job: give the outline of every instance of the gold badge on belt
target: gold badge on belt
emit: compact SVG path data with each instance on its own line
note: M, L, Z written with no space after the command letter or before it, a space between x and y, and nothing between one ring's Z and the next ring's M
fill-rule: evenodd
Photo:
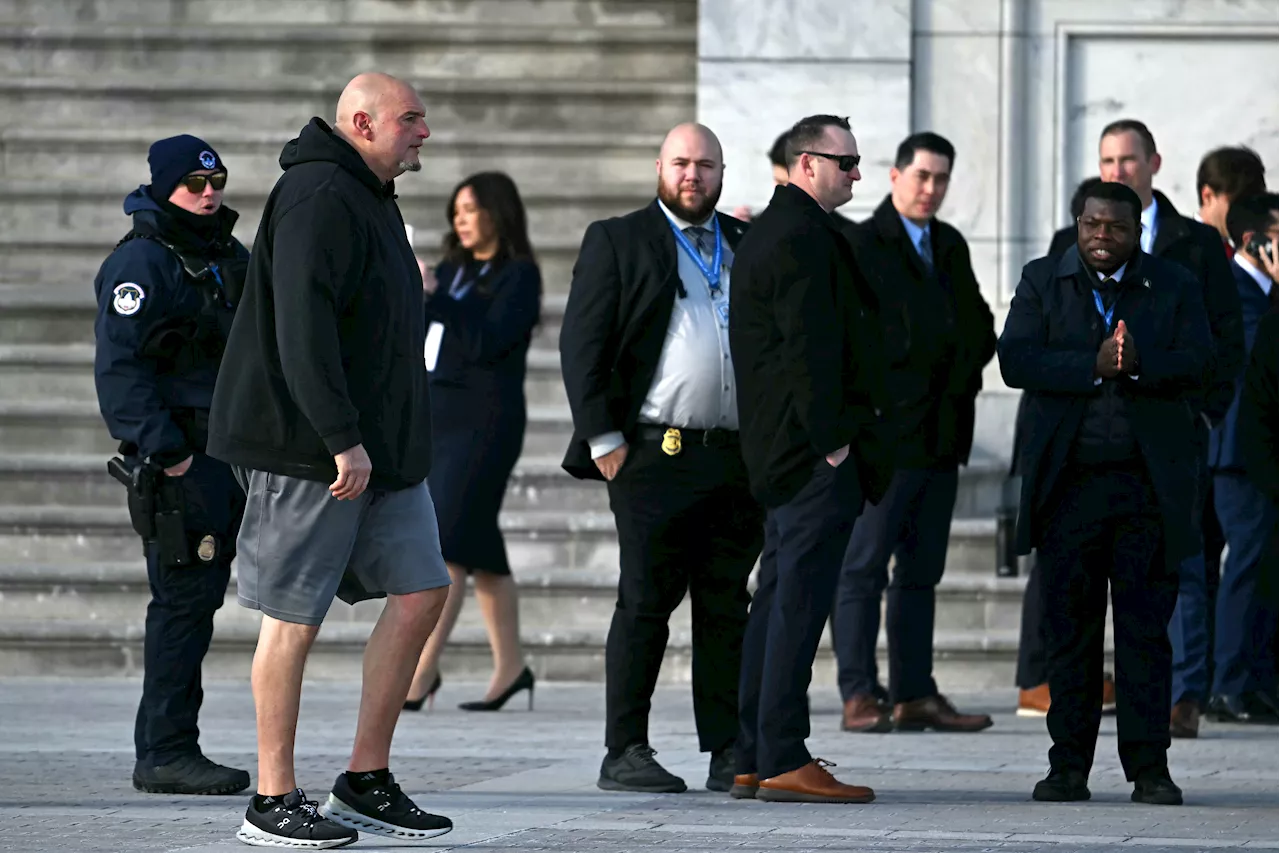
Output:
M676 428L669 428L665 433L663 438L662 447L663 452L669 456L674 456L679 454L682 450L682 438L680 430Z
M201 539L197 548L197 555L200 560L207 563L212 561L216 554L216 541L212 535L206 535Z

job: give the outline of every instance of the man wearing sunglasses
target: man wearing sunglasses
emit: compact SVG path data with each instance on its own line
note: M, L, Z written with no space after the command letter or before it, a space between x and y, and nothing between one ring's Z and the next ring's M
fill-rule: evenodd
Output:
M123 209L134 225L103 265L93 285L97 296L95 378L100 410L112 436L120 441L121 466L133 475L129 504L134 527L142 534L152 598L146 614L143 691L135 728L136 763L132 782L137 790L166 794L229 794L245 789L251 781L247 772L214 764L199 750L197 718L201 702L201 666L212 636L214 615L225 597L244 497L227 464L205 456L208 413L237 293L247 267L248 251L231 235L238 214L221 203L228 171L213 147L194 136L182 135L157 141L150 149L151 182L127 196Z

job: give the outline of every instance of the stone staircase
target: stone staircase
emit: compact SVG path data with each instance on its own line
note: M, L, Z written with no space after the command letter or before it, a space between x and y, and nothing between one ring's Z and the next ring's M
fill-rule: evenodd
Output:
M617 543L602 484L574 482L558 468L571 427L555 350L573 258L587 222L640 206L651 199L655 151L667 127L693 116L697 0L0 0L0 105L25 119L0 132L0 674L114 674L138 672L147 588L138 541L129 528L120 489L103 467L114 446L98 414L92 380L92 277L128 224L119 207L124 194L147 179L145 156L150 141L171 133L194 132L215 145L230 167L227 203L243 215L237 234L248 246L277 171L278 150L313 115L329 116L342 84L361 69L384 70L414 80L427 106L432 136L424 150L424 171L399 181L400 201L424 257L440 243L448 191L466 173L495 168L508 171L522 189L543 271L547 299L529 370L530 423L524 453L510 485L502 523L522 591L522 630L533 666L544 679L599 679L617 569ZM994 578L993 514L1002 476L996 461L978 462L964 473L937 625L940 679L952 686L1006 686L1011 679L1022 585ZM338 605L323 629L308 673L315 677L351 677L379 604ZM243 678L256 636L257 615L234 605L234 588L219 617L209 673ZM467 607L444 665L447 678L480 676L488 666L487 644L476 607ZM664 680L688 679L690 635L687 605L674 618ZM832 658L823 652L817 665L819 681L831 682Z

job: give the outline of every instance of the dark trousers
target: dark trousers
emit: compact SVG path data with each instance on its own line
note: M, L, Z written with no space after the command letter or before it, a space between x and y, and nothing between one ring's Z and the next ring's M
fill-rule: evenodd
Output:
M694 711L702 752L730 747L736 735L737 680L749 601L746 583L762 547L764 511L749 493L745 466L737 446L702 446L688 441L678 456L666 456L659 441L640 440L631 444L627 461L607 488L619 535L620 567L618 597L606 644L606 746L613 751L647 741L651 700L668 640L670 615L689 592L692 609L692 671Z
M1110 582L1114 619L1119 756L1129 781L1145 771L1165 767L1168 746L1172 656L1167 629L1177 595L1178 574L1165 558L1163 526L1155 493L1144 469L1068 469L1041 517L1045 520L1038 553L1043 629L1051 702L1046 723L1053 742L1049 755L1051 767L1090 773L1101 716L1102 664L1108 586Z
M1172 702L1185 698L1199 701L1212 682L1214 646L1215 604L1219 583L1219 571L1225 540L1215 512L1211 477L1206 476L1201 484L1203 555L1193 555L1180 564L1180 589L1174 615L1170 623L1170 638L1174 653ZM1029 566L1023 601L1015 685L1023 689L1031 689L1048 682L1044 648L1041 636L1040 576L1034 554L1028 561ZM1203 569L1203 582L1198 586L1192 573Z
M835 469L820 459L808 484L789 503L769 510L765 519L765 539L757 590L752 601L742 661L738 712L739 729L736 753L736 773L758 773L762 780L795 770L813 760L804 743L810 732L807 696L814 660L825 624L831 612L845 549L863 501L854 460L848 459Z
M1248 478L1239 474L1219 474L1215 479L1216 508L1229 546L1217 602L1216 662L1213 694L1233 695L1261 689L1274 689L1276 663L1273 655L1276 624L1276 602L1274 596L1259 596L1257 586L1260 566L1268 554L1271 534L1276 523L1276 509Z
M846 701L857 695L874 695L877 685L876 645L881 619L881 597L885 594L885 616L889 663L889 688L891 700L897 704L938 694L932 674L935 589L943 574L958 484L957 468L953 466L942 470L914 469L896 471L884 499L877 505L866 505L856 522L845 553L836 598L833 626L841 695ZM892 580L887 576L890 557L895 561Z
M184 522L191 545L192 563L180 567L160 564L155 543L144 544L151 597L145 620L143 691L135 723L135 748L138 761L159 767L185 755L200 753L197 717L203 700L201 666L211 641L215 611L224 603L237 532L244 505L243 493L226 464L198 454L181 484L186 507ZM214 558L206 562L197 557L197 547L205 535L215 536Z

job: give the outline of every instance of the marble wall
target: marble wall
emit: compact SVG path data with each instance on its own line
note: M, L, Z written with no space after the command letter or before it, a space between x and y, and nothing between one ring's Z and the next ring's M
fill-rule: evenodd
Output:
M959 227L971 244L976 272L1000 324L1023 264L1044 251L1054 230L1067 222L1069 198L1078 180L1096 173L1096 146L1099 129L1116 118L1137 117L1149 125L1165 160L1156 184L1188 216L1196 210L1195 169L1202 154L1217 145L1248 144L1263 156L1273 186L1280 184L1280 14L1271 0L700 0L698 114L722 138L727 168L721 209L763 205L772 189L766 152L777 134L805 114L822 111L850 115L864 160L863 180L843 212L861 219L887 192L889 167L898 141L914 130L935 130L957 146L953 183L941 216ZM979 454L1006 458L1016 397L1003 387L993 363L979 414Z

